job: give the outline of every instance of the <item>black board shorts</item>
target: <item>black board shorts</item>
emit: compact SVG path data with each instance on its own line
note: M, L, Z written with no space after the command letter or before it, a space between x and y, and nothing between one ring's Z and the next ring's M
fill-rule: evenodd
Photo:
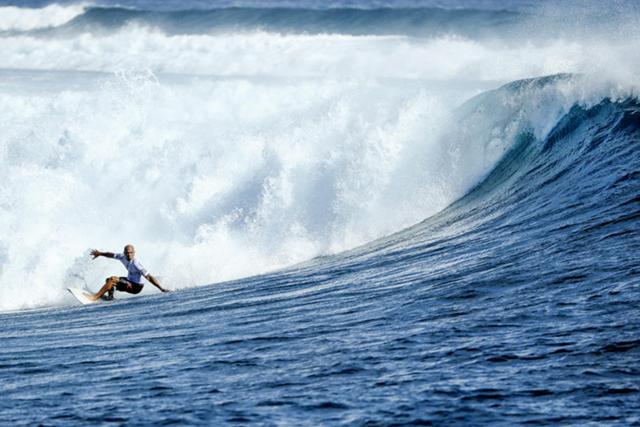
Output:
M140 292L143 288L143 284L136 283L129 280L125 277L119 277L119 281L116 284L116 288L118 291L131 293L136 294Z

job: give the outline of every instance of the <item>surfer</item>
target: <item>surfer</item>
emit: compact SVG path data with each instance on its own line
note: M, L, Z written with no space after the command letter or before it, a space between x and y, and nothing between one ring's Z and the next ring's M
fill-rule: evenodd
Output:
M143 288L141 277L144 277L162 292L169 292L162 287L155 277L150 274L135 257L135 248L131 244L124 246L124 253L120 254L116 254L109 252L103 252L94 249L90 252L94 259L101 256L118 260L124 265L128 272L127 277L112 276L106 279L104 286L95 294L90 297L93 301L100 299L104 294L108 294L104 299L113 300L114 290L134 294L138 294Z

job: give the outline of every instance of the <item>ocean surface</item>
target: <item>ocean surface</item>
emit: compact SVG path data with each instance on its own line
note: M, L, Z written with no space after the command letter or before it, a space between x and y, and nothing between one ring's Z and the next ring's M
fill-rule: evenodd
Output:
M0 425L229 425L292 426L509 425L640 426L640 79L640 7L638 2L457 0L203 1L0 1ZM88 256L91 248L117 252L130 242L136 246L138 260L172 292L162 295L149 283L138 297L118 294L115 301L81 307L65 289L71 286L97 290L108 276L126 274L119 262Z

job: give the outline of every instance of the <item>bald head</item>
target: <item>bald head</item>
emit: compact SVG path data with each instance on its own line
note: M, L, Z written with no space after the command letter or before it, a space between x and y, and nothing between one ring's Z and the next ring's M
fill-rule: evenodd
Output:
M129 244L124 247L124 254L128 261L130 261L134 259L135 255L135 249L133 245Z

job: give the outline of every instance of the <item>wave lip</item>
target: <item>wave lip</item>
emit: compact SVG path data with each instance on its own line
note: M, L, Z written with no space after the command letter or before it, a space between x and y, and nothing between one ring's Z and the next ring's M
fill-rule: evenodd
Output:
M52 4L43 8L25 8L12 6L0 7L0 31L28 31L58 27L63 25L84 14L87 8L87 4L78 4L66 5Z

